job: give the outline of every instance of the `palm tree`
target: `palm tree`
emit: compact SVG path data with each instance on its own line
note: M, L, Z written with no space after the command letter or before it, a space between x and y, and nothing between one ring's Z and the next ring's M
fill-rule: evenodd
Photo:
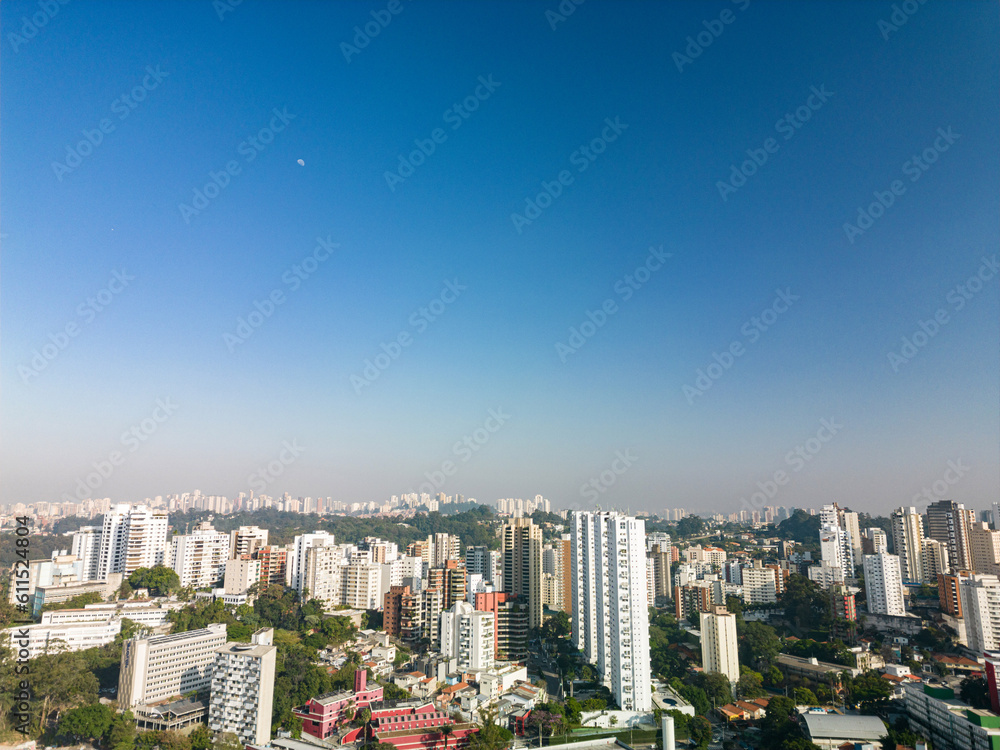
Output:
M448 738L454 734L454 724L445 724L440 727L439 732L442 736L444 741L444 750L447 750L448 744Z

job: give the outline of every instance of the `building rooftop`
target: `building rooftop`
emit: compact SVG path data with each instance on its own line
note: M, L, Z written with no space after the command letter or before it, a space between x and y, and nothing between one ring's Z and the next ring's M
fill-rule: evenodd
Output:
M802 715L808 736L813 740L845 740L878 742L888 731L886 725L877 716L827 714L815 714L807 713Z

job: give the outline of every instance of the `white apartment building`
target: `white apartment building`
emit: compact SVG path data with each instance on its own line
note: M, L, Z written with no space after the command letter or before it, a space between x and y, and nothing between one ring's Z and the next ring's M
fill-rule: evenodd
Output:
M877 555L864 555L865 588L869 613L899 616L905 615L904 594L900 569L900 556L882 553Z
M308 564L308 551L314 547L327 546L335 546L334 535L324 531L317 531L312 533L295 536L293 544L293 548L289 556L288 566L291 572L290 581L290 587L294 589L301 594L306 582L306 568Z
M886 532L882 529L877 527L871 527L865 530L865 535L872 543L873 554L878 554L889 551Z
M88 604L83 608L53 610L41 613L41 624L46 625L80 624L87 623L102 623L114 618L127 619L145 627L153 628L165 625L168 619L168 613L186 606L184 602L170 602L162 606L156 603L136 603L132 602L120 603L110 603Z
M223 575L229 554L230 538L226 533L217 531L209 522L202 522L189 534L173 536L170 565L178 575L182 587L204 588L213 586Z
M739 680L740 674L735 614L728 612L725 607L715 606L711 612L702 612L700 616L701 646L704 671L725 674L732 684Z
M17 604L17 595L28 595L29 605L37 587L70 586L82 583L83 563L77 556L61 554L56 550L48 560L34 560L28 562L28 574L26 582L23 576L19 579L11 578L11 582L8 599L11 604ZM23 566L18 569L23 572Z
M268 546L268 538L269 530L254 526L242 526L230 532L230 542L228 556L231 559L239 558L243 555L251 555L259 548Z
M463 601L455 603L450 609L441 613L440 637L441 641L441 652L450 658L457 659L459 670L492 670L495 665L495 618L492 612L476 611L470 603Z
M922 555L924 537L923 522L915 507L899 507L892 512L891 521L895 553L900 559L901 574L904 581L914 583L936 583L936 578L932 581L927 581L924 577Z
M82 561L81 582L99 580L102 527L94 526L85 526L77 530L72 536L72 554Z
M226 595L244 595L251 586L260 582L263 561L259 559L251 559L247 554L236 559L232 559L226 562L224 578L224 587Z
M45 623L9 628L2 631L2 642L9 647L28 650L28 658L35 658L44 654L59 653L65 651L78 651L102 646L113 642L121 630L121 619L105 617L95 622L57 623Z
M922 574L922 580L928 583L936 583L938 579L938 574L948 574L950 570L950 563L948 543L926 538L922 542L921 554ZM996 574L997 571L984 570L979 572L992 573Z
M959 587L968 648L977 653L1000 649L1000 580L996 575L974 574L961 581Z
M807 569L808 578L813 581L821 588L825 589L832 586L845 583L844 572L843 568L838 565L833 564L826 560L821 560L819 564L811 566Z
M140 568L166 564L168 549L167 533L168 529L168 516L166 510L154 510L144 505L117 504L105 514L101 537L101 547L97 578L106 581L111 574L120 573L126 578Z
M574 636L580 648L598 669L622 710L651 711L650 657L649 653L646 558L644 521L614 512L578 512L573 513L571 525L571 563L572 617Z
M690 563L703 563L708 564L714 567L717 566L721 568L725 563L728 555L724 549L716 547L698 545L684 549L684 561Z
M755 567L743 567L741 574L743 597L743 601L750 604L761 604L776 603L778 594L778 584L776 576L781 574L773 568Z
M208 727L214 732L235 734L243 745L264 746L270 742L272 711L277 648L273 644L273 629L267 628L255 632L250 643L230 642L216 649L212 675Z
M226 644L226 625L213 623L205 628L176 634L146 638L136 638L126 641L123 647L118 690L118 706L122 711L140 704L149 704L177 695L206 690L210 687L216 649Z
M335 606L343 603L348 563L344 547L333 544L330 536L331 543L312 546L307 549L302 581L302 586L298 589L300 594L307 590L309 599L317 599Z
M381 564L363 561L356 561L347 566L342 603L356 609L377 609L382 606L383 592L381 584Z

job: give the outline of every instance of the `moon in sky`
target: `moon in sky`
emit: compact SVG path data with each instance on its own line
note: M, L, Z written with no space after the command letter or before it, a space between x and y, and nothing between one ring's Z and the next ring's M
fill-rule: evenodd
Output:
M297 162L300 166L304 166L305 164L305 163L303 159L298 159Z

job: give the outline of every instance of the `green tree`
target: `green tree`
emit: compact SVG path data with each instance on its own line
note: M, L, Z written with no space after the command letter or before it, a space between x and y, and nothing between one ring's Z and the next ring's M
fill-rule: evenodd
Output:
M210 750L213 743L212 733L209 729L207 725L202 724L198 724L192 732L188 736L191 743L191 750Z
M687 731L692 742L701 750L705 750L708 746L712 737L712 730L711 723L703 716L694 716L688 723Z
M683 538L701 535L705 532L705 521L699 517L695 516L687 516L676 523L675 530L678 538Z
M847 685L848 693L851 702L857 705L863 713L873 713L885 707L891 694L891 690L886 680L876 670L870 670L850 680Z
M750 669L745 666L741 666L741 675L737 683L737 694L743 699L752 699L765 696L766 692L763 688L763 678L761 674Z
M798 687L793 690L792 698L799 705L806 705L813 706L818 704L819 702L815 694L810 689L802 687Z
M745 623L739 644L741 662L750 666L763 674L768 671L775 662L781 649L781 642L774 628L759 622L752 621Z
M986 679L980 676L971 676L962 680L960 687L960 695L962 700L970 704L973 708L984 709L990 708L989 686Z
M137 736L136 721L131 711L127 710L121 714L115 716L108 732L105 745L112 750L131 750L135 747Z
M504 750L513 739L514 735L508 729L496 724L496 710L479 709L479 713L481 724L480 730L470 735L466 750Z
M243 745L235 734L231 733L219 733L215 735L213 746L213 750L243 750Z
M444 750L447 750L449 738L454 734L454 728L452 724L446 724L439 727L439 732L442 737L444 744Z
M163 731L160 735L158 744L162 750L191 750L191 743L188 737L178 732L170 731Z
M71 709L62 715L58 727L58 735L70 739L76 742L101 740L111 727L114 713L110 707L99 703L95 703Z
M128 583L133 589L146 588L155 596L168 596L180 590L180 581L178 575L173 569L163 565L157 565L150 568L139 568L129 576Z

